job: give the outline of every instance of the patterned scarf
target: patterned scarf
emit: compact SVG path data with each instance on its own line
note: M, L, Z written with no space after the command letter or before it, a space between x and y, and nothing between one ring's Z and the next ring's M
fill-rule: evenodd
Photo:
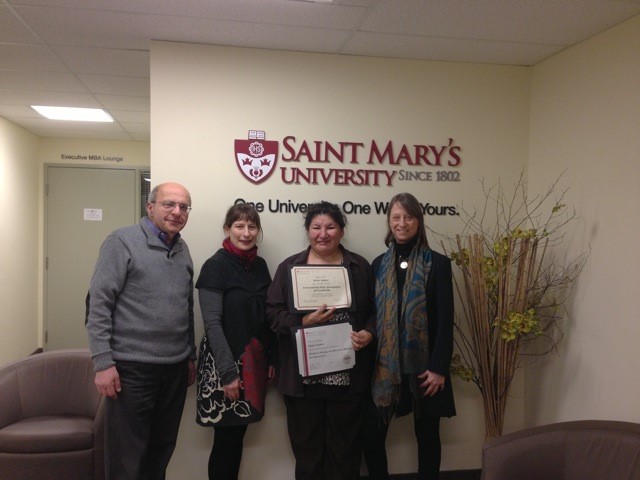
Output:
M426 305L426 284L431 266L431 250L414 248L409 256L405 282L402 294L403 303L400 321L398 319L398 296L395 266L395 243L392 242L383 257L376 278L375 288L378 342L377 351L377 360L374 375L372 390L374 402L382 411L384 419L390 420L400 397L400 388L403 374L416 375L423 372L427 367L429 354L428 349L428 335Z

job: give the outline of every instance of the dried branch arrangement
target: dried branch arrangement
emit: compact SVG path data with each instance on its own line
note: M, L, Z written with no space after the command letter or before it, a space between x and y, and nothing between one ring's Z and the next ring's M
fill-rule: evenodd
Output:
M442 243L444 249L460 270L461 275L454 275L454 285L462 305L462 312L456 315L456 352L452 364L452 374L476 384L482 395L485 418L485 436L489 438L501 435L510 387L516 370L522 366L527 352L525 346L531 341L545 342L545 346L534 355L542 355L553 350L562 336L560 325L565 315L564 303L587 258L586 253L567 263L559 261L554 252L564 239L564 227L577 218L575 211L568 211L563 201L566 191L557 193L558 178L545 194L529 198L522 174L510 195L499 183L489 188L482 183L485 201L483 210L471 212L461 209L461 217L464 222L464 231L453 238L444 236ZM558 198L551 200L556 193Z

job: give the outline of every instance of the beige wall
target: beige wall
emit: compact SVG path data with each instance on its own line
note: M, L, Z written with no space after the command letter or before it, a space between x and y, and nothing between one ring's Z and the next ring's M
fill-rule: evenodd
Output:
M149 166L149 143L99 140L40 138L0 117L0 197L6 206L15 204L16 208L5 208L5 218L10 228L6 235L5 248L0 250L0 307L4 313L0 317L0 365L29 354L43 346L44 228L44 173L46 164L105 167L114 166ZM64 155L99 155L103 157L123 158L118 162L104 160L88 161L61 158Z
M39 347L38 328L38 258L37 254L39 233L37 212L38 208L38 169L37 156L38 138L12 123L0 117L0 201L3 206L2 216L5 227L2 234L3 244L0 250L0 341L0 364L28 355Z
M397 192L410 191L423 201L436 205L473 205L481 198L479 179L515 179L527 164L531 68L381 59L231 48L158 42L152 45L151 82L151 160L154 182L177 180L190 188L194 207L184 234L190 246L197 270L221 243L223 214L235 198L265 202L274 199L309 202L325 199L341 204L348 200L363 204L389 200ZM234 160L234 139L246 139L248 129L265 130L267 139L280 141L288 135L310 142L317 140L377 143L446 145L450 137L462 148L462 163L459 169L461 182L397 182L391 187L351 187L328 185L286 185L277 173L258 186L241 177ZM269 395L265 420L249 428L241 478L283 479L292 477L293 468L281 397L274 391ZM455 381L458 417L443 420L443 470L478 468L484 432L479 394L474 387ZM204 477L212 433L194 423L195 391L190 391L178 447L171 469L171 478ZM306 247L301 214L261 214L265 233L260 250L272 272L283 258ZM350 215L345 245L371 260L384 249L385 219L383 215ZM395 473L416 471L416 456L411 417L392 423L389 440L390 468ZM520 428L523 423L523 387L519 383L514 390L507 430ZM458 217L427 217L429 225L440 232L452 233L462 228ZM405 164L401 167L384 165L385 170L412 169ZM318 167L304 159L296 167ZM335 161L322 167L346 168ZM368 168L363 161L347 168ZM198 337L203 329L198 311ZM292 166L280 159L278 167ZM424 166L417 170L444 170Z
M565 336L557 352L527 371L526 403L527 423L540 424L564 420L604 418L640 422L640 379L636 373L640 368L640 350L636 347L640 334L640 254L636 244L640 231L640 223L637 211L640 199L640 16L604 33L534 67L532 91L531 141L529 175L533 185L543 187L564 169L563 183L569 186L568 203L576 206L581 218L565 241L568 257L590 249L590 257L573 295L570 316L565 325Z

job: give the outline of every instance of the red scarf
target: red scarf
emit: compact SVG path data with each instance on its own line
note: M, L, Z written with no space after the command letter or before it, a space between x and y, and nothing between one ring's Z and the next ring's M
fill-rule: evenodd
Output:
M249 271L251 267L257 256L257 245L247 251L241 250L234 246L228 237L223 240L222 246L225 250L231 253L241 259L245 271Z

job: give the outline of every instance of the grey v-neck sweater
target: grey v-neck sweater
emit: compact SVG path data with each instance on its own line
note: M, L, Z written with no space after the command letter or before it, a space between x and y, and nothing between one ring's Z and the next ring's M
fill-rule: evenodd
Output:
M90 286L90 296L87 326L91 353L96 371L104 370L115 364L115 360L132 361L156 364L167 364L176 363L188 357L196 359L193 316L193 265L189 250L185 242L179 237L170 250L153 232L144 217L137 225L120 228L108 236L102 245Z

